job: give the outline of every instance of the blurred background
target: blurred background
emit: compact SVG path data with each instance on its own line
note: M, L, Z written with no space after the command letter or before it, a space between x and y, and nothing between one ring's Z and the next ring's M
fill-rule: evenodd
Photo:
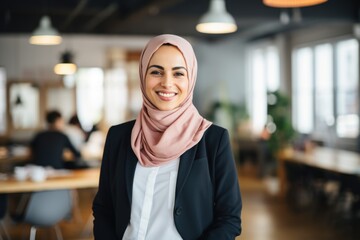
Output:
M18 239L29 236L29 225L15 222L9 214L10 209L20 192L12 193L1 186L10 181L16 166L24 166L29 159L27 155L29 144L36 133L46 128L45 115L50 110L58 110L66 123L76 114L86 137L80 149L82 161L87 168L99 168L104 138L109 127L135 118L142 105L138 74L138 61L142 49L150 38L163 33L176 34L186 38L193 46L199 66L193 102L203 116L229 130L243 199L243 234L237 239L256 240L301 240L360 239L360 197L359 78L360 1L356 0L316 0L312 1L240 0L43 0L37 1L7 0L0 2L0 174L0 192L8 197L0 232L4 238ZM91 204L96 186L77 190L77 216L60 222L60 228L64 239L92 239ZM39 239L55 239L55 235L50 229L39 230Z

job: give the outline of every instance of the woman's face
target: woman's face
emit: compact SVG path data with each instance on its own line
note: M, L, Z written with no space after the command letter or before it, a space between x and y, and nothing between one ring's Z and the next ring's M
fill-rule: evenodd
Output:
M154 53L150 61L146 72L145 81L145 88L148 99L160 110L166 111L167 110L172 110L180 106L180 104L184 101L188 94L189 88L189 80L185 62L183 55L176 47L168 45L163 45Z

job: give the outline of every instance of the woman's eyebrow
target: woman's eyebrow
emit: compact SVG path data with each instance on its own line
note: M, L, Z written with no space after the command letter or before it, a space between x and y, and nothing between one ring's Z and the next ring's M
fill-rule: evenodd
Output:
M164 67L163 67L159 65L152 65L148 67L148 69L153 68L157 68L163 70L164 70ZM188 70L184 67L182 66L176 66L178 67L173 67L172 70L176 70L183 69L186 71Z
M160 70L164 70L164 67L157 65L152 65L148 67L148 69L153 68L151 67L162 69Z
M176 67L173 67L172 70L176 70L183 69L186 71L188 70L184 67L180 66Z

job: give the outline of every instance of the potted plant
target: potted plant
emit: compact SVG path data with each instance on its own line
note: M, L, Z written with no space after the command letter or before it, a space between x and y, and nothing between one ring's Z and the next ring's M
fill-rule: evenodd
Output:
M293 138L295 137L295 132L292 126L291 119L291 114L290 101L289 97L278 91L273 92L269 92L267 97L268 103L267 110L268 108L268 119L263 131L268 132L266 140L263 141L264 147L262 148L266 149L266 154L264 153L267 159L266 168L263 175L265 177L264 181L267 187L268 191L271 195L277 195L280 190L278 171L278 163L280 154L291 146Z
M275 158L279 151L289 146L295 135L295 131L292 126L291 119L291 113L290 102L289 97L278 91L268 93L268 120L266 126L270 133L269 144L269 148Z

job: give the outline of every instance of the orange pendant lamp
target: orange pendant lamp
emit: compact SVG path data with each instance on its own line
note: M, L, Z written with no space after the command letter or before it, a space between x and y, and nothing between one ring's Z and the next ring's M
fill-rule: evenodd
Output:
M293 8L306 7L320 4L328 1L326 0L263 0L263 3L268 6L270 7L283 8Z
M54 70L55 73L59 75L71 75L75 73L77 69L76 63L75 65L72 60L73 56L71 52L69 51L65 51L61 56L61 62L55 65Z

